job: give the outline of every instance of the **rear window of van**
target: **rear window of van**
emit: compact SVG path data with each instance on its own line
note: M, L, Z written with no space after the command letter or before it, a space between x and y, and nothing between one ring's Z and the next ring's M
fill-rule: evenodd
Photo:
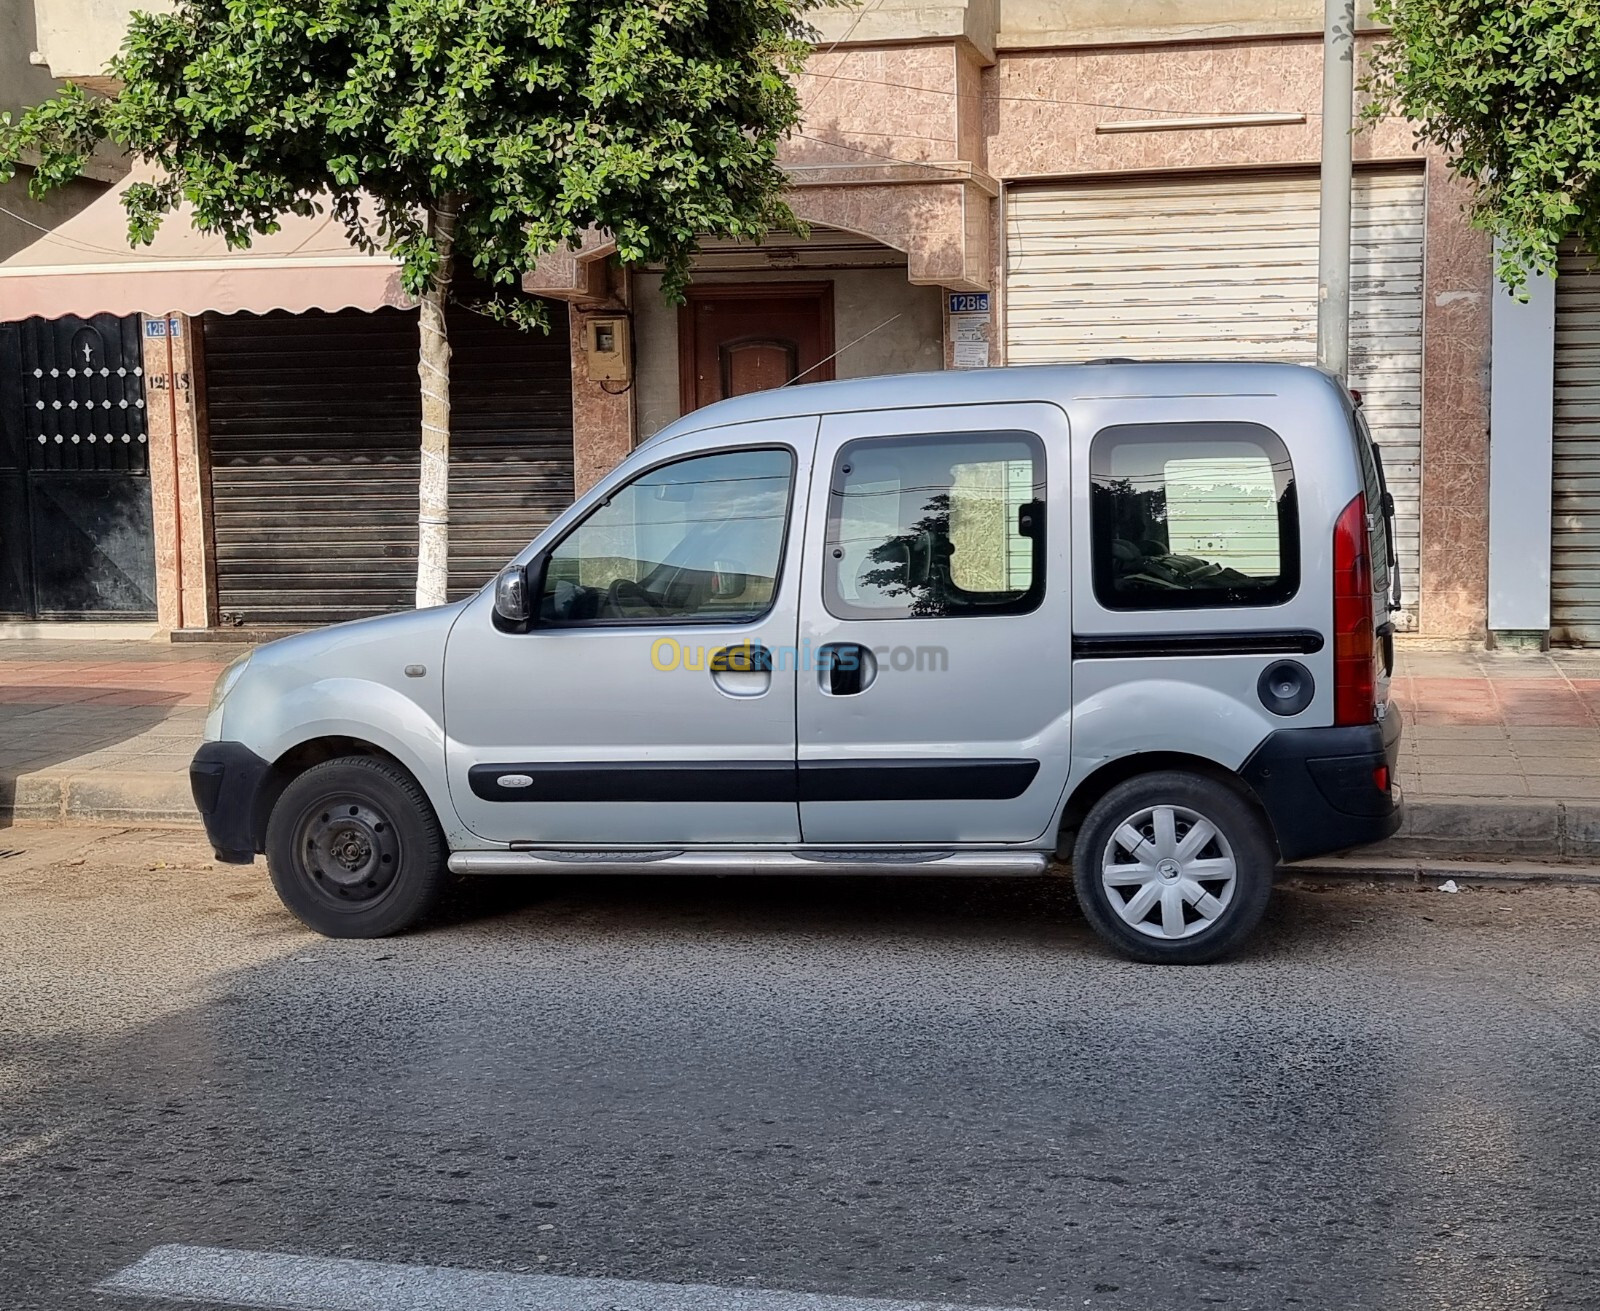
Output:
M1296 593L1300 579L1299 530L1292 465L1281 437L1264 426L1244 423L1186 423L1112 426L1098 432L1091 443L1091 523L1094 591L1101 606L1114 610L1165 610L1282 604Z

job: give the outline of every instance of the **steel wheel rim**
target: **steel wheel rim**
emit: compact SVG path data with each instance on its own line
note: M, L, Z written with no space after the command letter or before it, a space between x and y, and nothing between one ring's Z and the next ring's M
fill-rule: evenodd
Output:
M1101 884L1109 906L1127 928L1159 941L1180 941L1198 936L1214 927L1232 902L1238 885L1237 859L1222 829L1193 808L1159 803L1132 812L1115 827L1102 855Z
M366 908L389 894L401 867L402 847L394 822L384 809L364 796L340 795L306 808L295 830L295 854L306 885L323 903L343 909Z

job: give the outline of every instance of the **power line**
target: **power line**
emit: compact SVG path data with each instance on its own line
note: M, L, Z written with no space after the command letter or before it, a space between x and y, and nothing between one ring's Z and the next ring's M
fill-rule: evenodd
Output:
M834 148L841 149L902 165L923 168L965 178L970 176L970 170L949 164L929 161L909 160L848 143L814 136L804 132L794 134L801 138ZM795 164L791 166L798 169L808 167L804 164Z
M843 35L833 41L821 55L825 58L833 53L841 43L849 39L854 33L864 18L881 4L883 0L871 0L871 3L860 9L850 26ZM822 86L817 88L810 99L802 102L801 110L803 114L833 79L825 78Z

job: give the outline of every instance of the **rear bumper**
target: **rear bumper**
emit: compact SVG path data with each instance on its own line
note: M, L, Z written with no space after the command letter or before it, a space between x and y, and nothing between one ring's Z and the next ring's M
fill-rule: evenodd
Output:
M1403 819L1403 802L1394 778L1401 735L1400 712L1392 707L1385 721L1353 727L1278 730L1265 739L1245 764L1240 774L1260 798L1273 826L1283 861L1301 860L1380 841L1395 833ZM1386 766L1390 787L1379 788L1376 772Z
M217 859L227 863L250 864L258 852L257 808L263 785L272 765L236 741L203 742L190 766L191 791Z

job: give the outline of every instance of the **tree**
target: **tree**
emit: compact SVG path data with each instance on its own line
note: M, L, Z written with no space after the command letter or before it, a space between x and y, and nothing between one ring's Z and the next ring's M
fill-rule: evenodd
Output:
M799 105L791 77L810 50L804 16L819 0L180 0L171 14L134 13L124 46L107 71L122 89L106 99L70 85L17 120L0 116L0 181L9 180L21 158L35 161L30 187L37 196L79 175L93 149L106 141L154 166L156 179L126 189L131 242L149 243L166 213L187 201L194 225L240 248L277 228L280 217L332 211L357 246L397 257L405 288L420 304L419 371L423 388L417 605L446 599L450 351L444 312L459 263L491 289L480 309L525 328L548 327L540 305L516 295L521 276L541 254L578 243L589 228L610 232L623 263L661 263L667 296L680 300L692 253L702 235L757 239L774 227L793 227L776 150L798 123Z
M1363 114L1370 121L1395 112L1417 122L1419 135L1447 151L1452 170L1476 186L1471 221L1500 239L1499 275L1507 285L1520 290L1530 271L1554 273L1559 246L1568 237L1578 238L1592 255L1600 256L1600 3L1595 0L1378 0L1374 18L1392 29L1391 39L1377 49L1362 87L1374 97Z

